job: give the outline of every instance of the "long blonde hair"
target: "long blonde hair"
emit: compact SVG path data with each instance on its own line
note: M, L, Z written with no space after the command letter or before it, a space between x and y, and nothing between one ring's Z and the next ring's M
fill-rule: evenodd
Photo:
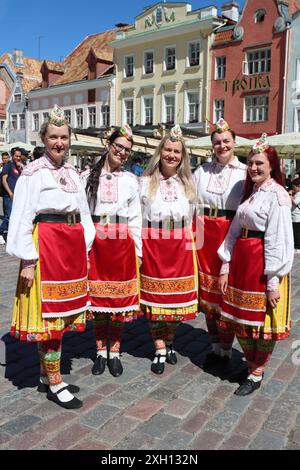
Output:
M160 168L160 162L161 152L167 140L173 141L169 134L164 136L155 150L154 154L151 158L142 176L150 176L149 193L148 195L151 201L154 199L157 192L159 186L161 173ZM190 202L194 202L196 199L196 192L194 184L190 167L189 158L186 146L184 141L181 137L179 140L182 145L182 159L180 163L177 168L177 174L186 196Z

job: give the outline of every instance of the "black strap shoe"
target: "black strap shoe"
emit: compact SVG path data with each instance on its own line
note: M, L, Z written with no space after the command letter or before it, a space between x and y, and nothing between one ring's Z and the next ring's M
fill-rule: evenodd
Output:
M114 377L118 377L122 375L123 371L123 367L121 362L119 358L117 357L115 357L111 359L108 359L107 363L110 374L114 376Z
M168 350L166 356L166 362L172 365L175 365L177 363L177 359L175 351L174 352L173 348L171 344L168 348Z
M60 393L63 391L68 389L68 387L64 387L55 393L50 390L50 387L47 393L47 396L48 400L55 402L57 404L62 407L66 409L77 409L82 407L83 403L82 401L75 397L73 397L70 401L66 402L62 402L59 398Z
M47 393L49 389L49 385L44 383L40 382L37 388L37 391L41 393ZM68 384L66 388L69 392L73 394L74 393L79 393L80 389L80 387L75 385L69 384Z
M158 358L158 361L154 363L155 362L152 362L151 367L151 371L159 375L163 373L165 368L165 363L160 361L161 358L166 357L166 355L157 354L156 356L155 354L155 358Z
M103 356L99 355L96 359L91 370L93 375L100 375L104 372L107 360Z
M262 380L255 382L252 380L247 378L234 393L236 395L240 396L244 396L248 395L252 393L259 388L260 388L262 381Z

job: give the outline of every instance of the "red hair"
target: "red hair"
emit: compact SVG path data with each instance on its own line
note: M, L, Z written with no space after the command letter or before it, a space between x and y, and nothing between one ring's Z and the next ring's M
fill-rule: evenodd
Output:
M279 184L284 187L284 181L282 173L280 169L280 163L277 152L273 147L270 146L263 152L268 159L271 167L271 177ZM243 202L250 197L253 189L254 183L251 178L247 170L247 175L244 186L244 195L241 202ZM252 150L248 155L248 159L255 154Z

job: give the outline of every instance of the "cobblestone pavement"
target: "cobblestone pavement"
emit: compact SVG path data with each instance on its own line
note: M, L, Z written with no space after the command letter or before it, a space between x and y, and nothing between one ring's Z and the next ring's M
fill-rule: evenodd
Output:
M125 330L123 345L123 356L124 374L118 378L113 378L106 369L102 376L94 377L90 373L95 350L95 339L90 321L85 333L69 333L64 336L62 364L65 381L80 385L81 390L78 396L85 401L81 410L68 411L47 400L44 395L36 391L39 375L39 369L36 345L21 344L9 336L10 321L19 261L5 254L5 247L0 246L0 277L1 281L0 314L0 449L131 449L182 449L300 449L300 367L293 364L291 357L294 353L300 365L300 256L296 255L292 276L293 304L293 329L290 339L277 344L261 388L249 397L238 397L232 394L238 385L232 374L245 367L239 347L235 342L232 363L226 374L217 369L208 374L198 366L210 349L203 316L179 327L174 344L179 363L175 366L167 364L163 376L156 376L150 372L151 357L154 352L147 321L140 319ZM295 349L296 345L298 340L298 355Z

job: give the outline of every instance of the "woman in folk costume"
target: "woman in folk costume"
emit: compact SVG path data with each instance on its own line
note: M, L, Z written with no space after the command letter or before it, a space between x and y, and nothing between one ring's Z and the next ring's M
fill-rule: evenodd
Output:
M142 222L137 179L133 174L123 170L123 166L130 155L133 143L132 132L129 126L125 125L121 130L117 130L108 138L107 151L86 177L86 190L89 204L96 230L96 235L90 255L89 288L91 305L89 309L94 314L94 329L96 337L97 357L92 368L92 374L97 375L103 374L107 362L110 373L116 377L122 375L123 369L120 359L120 342L125 323L132 322L140 315L139 302L138 270L141 263L142 255L141 228Z
M64 383L60 371L61 347L64 331L85 331L85 313L87 306L87 254L91 247L95 233L85 194L76 170L64 160L70 144L71 129L64 118L63 111L55 107L48 119L41 127L40 136L45 148L45 156L27 165L17 183L8 235L7 252L21 259L21 264L12 320L11 333L15 338L25 341L38 343L41 371L39 392L47 392L47 398L67 409L79 408L83 403L71 394L79 391L78 387Z
M221 305L223 329L233 327L248 363L249 375L236 391L236 395L248 395L261 386L264 370L272 354L276 341L288 338L290 330L290 288L289 275L293 261L293 239L290 197L284 188L277 151L267 144L265 133L262 138L256 143L248 158L248 170L243 201L238 209L227 236L217 252L223 262L220 278L220 287L224 295Z
M228 330L225 332L220 329L219 321L220 315L219 305L221 300L221 293L218 286L218 278L221 266L221 262L216 252L226 235L241 199L243 192L244 181L246 177L246 165L242 164L234 154L235 140L235 132L230 129L227 122L222 119L216 123L214 131L211 135L212 146L215 157L212 162L205 163L196 170L194 175L199 205L196 220L196 241L199 269L199 284L200 310L205 312L208 332L212 345L212 352L207 355L203 366L208 367L219 363L223 364L230 359L232 352L232 345L234 338L234 333Z
M197 312L197 270L195 252L192 241L191 229L193 206L196 196L189 164L188 156L180 127L176 125L168 135L163 138L150 161L148 166L141 180L140 193L143 221L143 263L141 269L141 288L140 301L143 309L149 319L156 352L150 369L157 374L163 373L165 361L173 365L178 361L172 347L172 343L177 327L181 321L195 319Z

